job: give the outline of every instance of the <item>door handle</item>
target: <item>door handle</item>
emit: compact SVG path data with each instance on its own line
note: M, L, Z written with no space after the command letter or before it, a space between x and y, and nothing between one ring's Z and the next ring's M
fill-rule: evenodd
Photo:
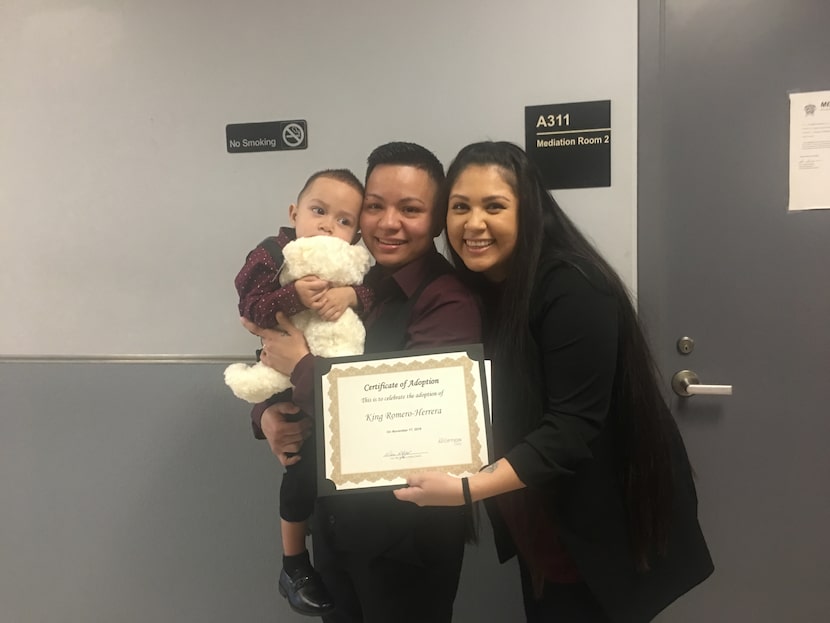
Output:
M680 370L672 377L671 386L673 390L678 396L685 397L696 395L732 395L732 385L709 385L701 384L696 373L690 370Z

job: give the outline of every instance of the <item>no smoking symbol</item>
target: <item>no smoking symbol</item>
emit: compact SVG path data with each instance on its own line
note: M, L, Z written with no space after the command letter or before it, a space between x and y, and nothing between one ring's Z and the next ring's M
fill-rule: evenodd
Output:
M291 122L287 124L282 131L282 138L286 146L293 148L301 147L305 139L305 130L300 124Z

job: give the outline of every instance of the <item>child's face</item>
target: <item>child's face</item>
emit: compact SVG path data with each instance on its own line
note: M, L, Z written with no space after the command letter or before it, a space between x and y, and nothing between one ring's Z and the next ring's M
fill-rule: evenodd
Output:
M318 177L303 193L296 204L292 204L289 209L289 220L296 230L296 238L311 237L321 235L335 236L344 240L351 244L355 241L363 199L362 195L352 186L332 178Z

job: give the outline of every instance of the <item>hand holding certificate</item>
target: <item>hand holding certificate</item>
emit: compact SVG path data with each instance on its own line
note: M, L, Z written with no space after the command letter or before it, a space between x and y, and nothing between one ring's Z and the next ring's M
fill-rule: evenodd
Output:
M408 476L422 471L439 471L457 476L471 475L490 462L489 438L490 424L481 345L453 347L426 351L412 351L322 360L316 370L318 429L318 493L322 495L380 487L393 488L405 484Z

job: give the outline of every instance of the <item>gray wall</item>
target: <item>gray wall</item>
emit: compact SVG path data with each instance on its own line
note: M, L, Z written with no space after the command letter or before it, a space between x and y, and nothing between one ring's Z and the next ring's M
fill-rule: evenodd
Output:
M186 2L15 0L0 3L0 473L0 620L12 623L296 621L273 590L279 562L276 502L281 470L264 445L251 439L246 406L232 397L220 380L224 363L24 363L16 356L162 354L237 357L254 349L253 339L238 326L232 280L248 248L281 225L302 179L320 167L349 166L362 175L366 153L379 143L397 139L421 141L447 162L467 142L489 138L524 142L524 106L606 99L612 100L612 187L558 192L561 203L597 242L632 287L636 285L636 1L549 2L543 0L426 2ZM457 608L457 621L514 621L521 611L515 567L498 567L488 536L468 551ZM300 152L228 155L223 139L226 123L307 118L310 149Z
M264 445L251 437L247 409L220 386L222 364L173 364L33 363L0 365L0 619L5 623L186 623L308 621L290 611L275 589L280 562L277 505L281 468ZM456 621L511 621L522 608L515 565L498 566L485 520L482 546L468 548L456 612Z

